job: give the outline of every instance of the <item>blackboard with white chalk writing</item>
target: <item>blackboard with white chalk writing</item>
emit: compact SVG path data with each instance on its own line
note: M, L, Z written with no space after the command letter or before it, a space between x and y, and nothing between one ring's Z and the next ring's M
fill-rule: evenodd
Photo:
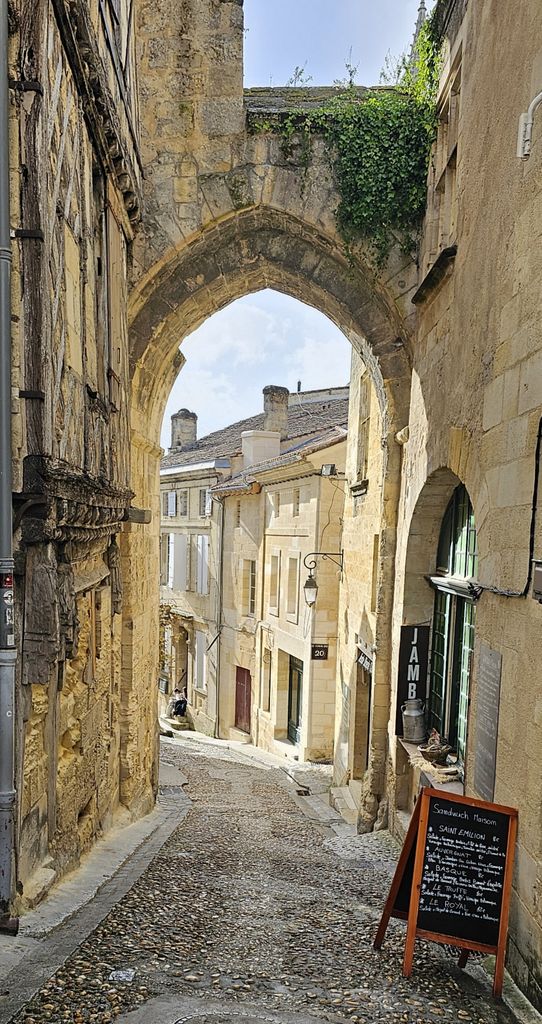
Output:
M489 946L497 946L498 942L510 819L508 814L445 799L439 796L430 798L417 922L418 928L443 935L448 935Z
M516 809L425 787L420 794L411 819L389 893L374 941L374 949L381 949L390 918L395 917L408 921L402 974L407 978L412 971L415 941L418 937L458 947L461 951L459 966L464 968L471 950L496 954L493 993L499 999L502 992L508 920L518 814Z

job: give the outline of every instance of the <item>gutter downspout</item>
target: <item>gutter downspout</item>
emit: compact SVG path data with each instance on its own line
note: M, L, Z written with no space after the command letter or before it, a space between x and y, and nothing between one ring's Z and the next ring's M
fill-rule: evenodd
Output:
M215 738L220 738L220 722L219 718L220 710L220 688L222 628L223 608L223 561L224 539L225 505L225 499L212 498L219 505L220 513L219 544L218 557L218 585L216 621L216 625L218 636L216 662L216 713L214 734Z
M260 563L261 567L260 577L259 610L259 620L257 626L257 635L259 646L259 666L258 689L258 705L256 719L256 727L255 746L259 748L260 734L260 718L262 701L263 683L263 643L264 609L265 579L265 574L267 550L267 536L265 518L265 494L264 499L260 503L260 514L262 517L262 537L261 548L262 554ZM267 634L269 642L270 631L268 628Z
M14 784L15 683L16 654L14 632L12 506L11 395L11 262L9 186L9 111L8 66L8 0L0 0L0 298L0 931L13 935L18 932L19 920L10 916L13 882L15 789Z

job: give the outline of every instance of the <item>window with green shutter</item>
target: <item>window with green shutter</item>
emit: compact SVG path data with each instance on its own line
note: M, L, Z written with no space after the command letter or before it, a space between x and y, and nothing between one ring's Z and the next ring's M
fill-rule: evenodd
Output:
M466 581L475 579L477 571L477 554L476 533L473 510L466 489L461 484L455 491L444 516L439 541L437 559L437 575L431 578L436 590L432 632L431 667L428 706L428 724L446 738L456 751L460 766L464 763L466 752L470 678L475 631L475 604L465 585Z

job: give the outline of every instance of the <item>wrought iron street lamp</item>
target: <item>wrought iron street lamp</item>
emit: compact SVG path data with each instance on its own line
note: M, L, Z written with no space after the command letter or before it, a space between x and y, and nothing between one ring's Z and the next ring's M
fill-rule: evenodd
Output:
M306 603L308 607L313 607L316 603L318 592L318 585L314 575L314 571L317 565L317 559L330 560L339 567L342 574L344 560L343 551L339 552L312 552L306 555L304 559L304 565L309 571L309 575L304 585L304 594Z

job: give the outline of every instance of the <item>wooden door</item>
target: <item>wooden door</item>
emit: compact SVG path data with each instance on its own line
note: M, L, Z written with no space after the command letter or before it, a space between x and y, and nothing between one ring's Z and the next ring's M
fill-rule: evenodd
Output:
M368 766L372 699L372 675L358 663L356 667L357 671L354 710L354 715L350 724L350 767L352 779L358 780L362 779Z
M235 713L235 727L244 732L250 734L251 704L251 676L249 670L238 666L236 669L236 690Z
M301 731L302 698L303 678L303 663L297 658L290 656L289 663L289 689L288 712L288 738L295 744L299 743Z

